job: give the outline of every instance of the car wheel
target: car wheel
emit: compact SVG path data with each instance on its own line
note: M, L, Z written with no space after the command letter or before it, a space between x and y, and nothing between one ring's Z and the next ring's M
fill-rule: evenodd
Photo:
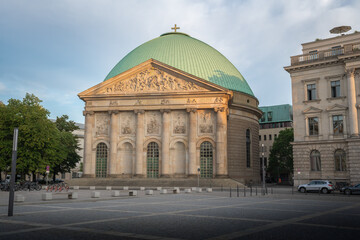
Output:
M327 194L329 192L327 188L322 188L321 191L323 194Z
M345 195L351 195L351 191L348 189L347 188L344 192Z
M303 187L301 187L300 190L301 193L305 193L306 191L307 190Z

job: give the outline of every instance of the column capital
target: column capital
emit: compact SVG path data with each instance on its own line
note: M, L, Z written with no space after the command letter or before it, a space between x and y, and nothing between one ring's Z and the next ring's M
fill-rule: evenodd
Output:
M94 111L83 111L83 116L89 115L93 115L94 113Z
M137 109L135 109L134 112L136 114L141 114L145 113L145 110Z
M169 109L160 109L160 112L163 113L169 113L172 111Z
M346 69L346 75L349 76L349 75L352 76L350 75L354 76L355 74L355 70L357 69L353 68L350 68Z
M119 113L119 111L117 110L111 110L107 112L109 113L109 115L115 114L113 115L115 115Z
M187 112L191 112L196 113L197 109L195 108L187 108L186 110Z

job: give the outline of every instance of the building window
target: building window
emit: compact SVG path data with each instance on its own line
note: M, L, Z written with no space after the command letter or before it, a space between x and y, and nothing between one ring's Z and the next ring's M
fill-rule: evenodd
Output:
M250 133L250 129L247 129L246 132L246 164L247 168L250 168L251 166L251 157L250 153L251 149L251 142ZM263 136L265 137L265 135ZM263 139L265 140L267 139Z
M261 118L261 122L264 122L265 120L265 113L263 113Z
M336 81L331 81L331 97L333 98L340 97L340 80Z
M157 143L155 142L150 142L147 148L147 177L150 178L158 178L159 176L159 147Z
M318 59L318 51L316 50L312 50L314 51L310 51L309 54L309 60L314 60Z
M213 148L211 143L206 141L207 142L203 142L200 146L200 174L201 178L212 178L213 176Z
M343 116L341 115L336 115L332 117L333 121L333 133L334 135L338 135L343 134Z
M316 84L308 84L307 87L307 100L315 100L316 98Z
M269 140L272 140L272 136L273 135L269 134Z
M272 112L267 112L267 117L268 121L272 121Z
M107 146L105 143L99 143L96 148L96 177L101 178L105 178L107 173L107 157L108 153Z
M335 170L338 171L346 171L346 154L344 150L340 149L339 149L334 152L335 165Z
M277 134L274 134L274 138L276 139L277 138Z
M266 135L264 135L264 141L266 141Z
M259 141L261 141L261 135L259 135Z
M320 152L316 150L313 150L310 154L310 161L311 167L311 171L321 171L321 165Z
M319 122L317 117L312 117L314 118L308 118L309 130L309 135L311 136L318 135L319 133Z
M343 53L342 50L341 46L336 46L332 47L331 55L333 56L340 55Z

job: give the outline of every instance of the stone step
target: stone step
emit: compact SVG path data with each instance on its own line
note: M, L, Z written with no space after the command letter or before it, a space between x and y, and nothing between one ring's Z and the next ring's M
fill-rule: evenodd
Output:
M198 187L198 179L177 179L169 178L151 179L143 178L139 179L133 178L128 179L124 178L75 178L77 179L68 180L67 183L73 186L110 186L119 187L123 186L136 187L183 187L181 188L190 187ZM227 178L222 179L200 179L199 183L200 187L205 187L209 188L214 187L234 187L238 186L241 188L245 187L243 183Z

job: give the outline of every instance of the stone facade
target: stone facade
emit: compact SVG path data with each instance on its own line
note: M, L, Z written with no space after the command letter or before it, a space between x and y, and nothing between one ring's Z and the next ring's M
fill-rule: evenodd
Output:
M359 75L360 65L360 33L354 33L303 44L303 54L291 57L291 65L284 68L291 74L294 124L294 167L295 183L301 184L313 179L327 179L338 182L360 183L360 153L359 123L360 113L359 109L360 95L360 79Z
M257 99L246 94L231 91L217 85L193 76L155 60L151 59L129 70L91 88L79 94L80 98L85 101L85 122L84 177L99 177L100 167L104 168L106 172L106 177L121 178L171 177L178 178L197 177L198 167L202 169L201 176L208 178L219 178L235 176L247 181L258 181L259 166L258 159L258 118L262 115L257 107L258 103ZM250 129L252 136L255 140L251 146L251 169L243 166L245 147L244 128ZM234 149L241 152L234 155Z

